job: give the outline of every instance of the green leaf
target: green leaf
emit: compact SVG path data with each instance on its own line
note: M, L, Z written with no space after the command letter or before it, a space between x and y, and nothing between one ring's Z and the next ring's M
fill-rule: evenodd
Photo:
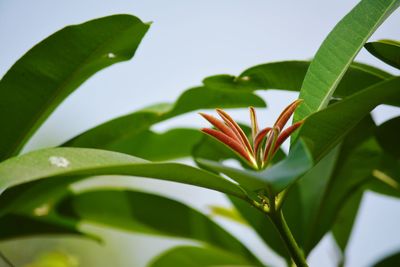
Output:
M378 127L376 132L376 136L378 141L381 146L385 151L387 153L395 158L400 159L400 149L398 139L399 135L398 134L400 131L400 117L396 117L394 118L389 120L385 122Z
M16 238L29 237L37 235L83 235L72 226L68 226L64 224L60 224L59 222L54 222L50 220L44 220L40 218L36 218L32 216L26 215L12 214L8 214L1 217L0 220L0 240L4 241L5 240L15 239Z
M366 116L377 106L386 100L392 98L399 98L400 86L400 77L395 77L371 86L345 99L329 106L325 109L313 114L307 118L299 133L299 137L305 141L312 154L314 159L318 161L332 149Z
M172 237L193 239L224 250L232 252L250 260L254 263L258 263L258 261L250 251L236 239L206 216L199 212L177 201L160 196L147 193L128 190L110 189L99 189L76 194L72 194L60 202L57 208L58 213L71 219L72 218L78 221L99 224L124 230L156 235L166 235Z
M122 117L117 118L100 125L80 135L65 143L64 146L98 148L122 152L130 152L129 148L142 141L136 137L144 131L148 130L152 125L179 115L195 110L219 107L230 108L253 106L264 107L265 103L262 99L251 92L247 92L231 90L217 90L205 87L197 87L185 91L178 99L175 103L167 103L151 106Z
M77 221L72 221L64 218L60 218L54 211L54 207L62 197L70 193L68 187L72 183L84 178L84 177L65 177L58 179L52 179L38 180L13 187L6 191L0 195L0 240L39 235L58 235L63 234L84 235L88 237L95 238L77 230Z
M165 252L152 261L149 265L151 267L174 267L178 266L193 267L205 267L228 266L234 267L255 266L250 262L238 255L230 252L219 250L215 248L209 247L198 247L182 246L180 247L176 247Z
M141 40L150 26L143 23L136 17L129 15L115 15L90 21L79 25L69 26L55 33L35 46L13 65L0 82L0 122L2 126L0 142L0 160L4 159L18 153L33 134L57 106L82 83L99 70L115 63L128 60L132 58Z
M297 109L294 115L294 120L298 121L305 118L311 114L326 107L341 79L355 57L367 40L378 27L400 4L400 0L362 0L359 4L338 23L323 42L309 68L303 83L299 98L304 99L304 103Z
M398 69L400 69L400 42L391 40L381 40L376 42L372 42L365 44L365 47L370 53L384 62Z
M287 158L269 168L261 171L245 170L238 169L226 166L220 163L204 159L196 159L199 163L217 172L221 172L237 182L240 185L247 190L254 191L271 187L276 193L278 193L294 182L302 175L312 167L313 163L311 157L303 143L299 142L292 150L289 154Z
M306 72L310 65L310 61L282 61L263 64L252 67L244 71L237 77L229 75L219 75L208 77L202 82L208 87L218 89L233 89L247 91L274 89L294 91L300 91ZM336 98L344 98L357 92L360 90L389 78L393 77L391 74L371 66L365 64L353 62L347 70L333 95ZM387 101L387 104L400 106L400 101Z
M398 266L400 263L400 252L396 252L395 254L389 255L382 259L378 261L379 262L373 264L373 267L389 267Z
M221 177L205 171L178 163L153 163L134 157L124 154L113 152L92 149L70 148L55 148L51 149L46 149L30 153L10 159L0 163L0 192L10 187L20 184L40 179L53 177L81 175L87 176L113 174L138 176L178 182L204 187L240 197L245 197L245 194L241 188L235 184Z
M161 161L182 158L190 156L192 149L201 139L203 135L199 129L175 128L162 133L157 133L150 130L143 131L128 139L122 139L113 145L112 150L124 153L153 161Z
M368 182L373 171L380 163L382 151L371 133L376 128L370 118L366 118L353 130L336 150L332 150L318 165L302 178L298 185L302 198L303 228L303 247L307 255L321 239L327 231L331 229L341 210L350 198L355 194Z
M344 256L346 250L349 239L353 229L354 224L363 196L365 188L362 188L352 194L343 206L339 212L332 228L332 232L337 244L341 250Z

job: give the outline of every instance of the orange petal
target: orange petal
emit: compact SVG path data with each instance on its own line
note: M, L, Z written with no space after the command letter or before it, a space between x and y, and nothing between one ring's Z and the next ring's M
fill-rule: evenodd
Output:
M250 112L251 125L252 133L253 144L254 146L256 136L259 131L257 119L256 114L256 112L253 106L249 108ZM255 150L256 152L256 149Z
M298 99L285 108L276 121L274 125L274 126L279 127L280 130L282 130L291 116L294 112L295 110L303 101L302 99Z
M241 142L248 151L253 155L254 155L254 153L249 141L247 137L243 131L237 123L224 111L220 109L216 109L216 110L221 117L236 134Z
M264 152L263 163L266 165L272 157L273 152L275 145L277 139L279 134L279 129L278 127L274 127L270 133L266 142L265 150Z
M251 163L253 162L252 158L250 156L242 145L237 141L222 132L214 130L214 129L205 128L201 130L201 131L213 137L229 147L245 159Z
M208 121L214 126L221 131L232 138L238 141L240 141L239 140L233 130L229 128L226 124L221 121L213 116L206 114L203 113L199 113L200 115Z
M270 127L266 127L257 134L254 141L254 150L256 154L264 138L269 132L272 128Z
M279 136L277 140L275 146L273 154L274 153L275 153L287 138L295 131L304 123L304 120L302 120L292 125L283 131Z

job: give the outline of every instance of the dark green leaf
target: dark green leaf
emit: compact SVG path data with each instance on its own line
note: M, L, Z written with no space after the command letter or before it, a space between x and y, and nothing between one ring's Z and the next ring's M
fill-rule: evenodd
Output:
M0 122L2 126L0 142L0 160L17 154L32 135L57 106L71 93L93 74L102 69L117 62L129 60L134 54L141 40L150 26L143 23L137 18L129 15L115 15L90 21L79 25L69 26L57 32L35 46L13 65L0 82Z
M399 266L400 264L400 252L397 252L391 255L388 255L388 256L382 259L378 262L374 264L373 263L373 267L390 267Z
M376 42L372 42L365 44L365 48L372 54L384 62L396 68L400 69L400 42L391 40L381 40Z
M400 117L396 117L392 119L387 121L379 126L376 133L377 139L379 143L385 151L387 153L391 155L395 158L400 159L400 148L398 140L400 129Z
M176 247L172 249L165 252L152 261L149 265L149 267L175 267L179 266L190 267L205 267L228 266L234 267L247 266L255 266L251 262L247 261L239 255L229 252L220 250L210 247L191 247L188 246L184 247Z
M297 109L294 115L294 120L298 121L305 118L311 114L326 107L341 79L355 57L367 40L377 28L400 4L400 0L363 0L341 20L329 34L320 47L308 70L302 86L299 98L304 99L304 103Z
M335 222L332 228L332 232L336 241L344 256L345 254L346 248L352 232L354 224L361 202L365 188L361 188L352 194L340 210L338 214Z

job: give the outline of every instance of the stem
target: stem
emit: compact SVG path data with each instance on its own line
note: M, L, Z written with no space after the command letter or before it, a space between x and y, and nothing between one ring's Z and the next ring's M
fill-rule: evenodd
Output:
M283 214L281 210L272 210L269 214L270 217L278 231L287 248L290 255L297 267L308 267L307 263L304 257L303 253L297 244L284 218Z

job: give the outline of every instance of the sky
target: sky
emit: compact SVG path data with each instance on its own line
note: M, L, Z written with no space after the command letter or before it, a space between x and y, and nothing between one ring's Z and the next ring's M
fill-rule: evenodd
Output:
M322 1L318 0L300 1L243 0L161 1L149 0L145 1L123 0L108 1L94 0L61 0L57 1L47 0L26 1L20 0L0 0L0 32L2 48L0 52L0 77L4 74L18 58L34 45L52 33L68 25L81 23L94 18L121 13L134 14L146 22L154 22L131 61L118 64L101 71L87 81L63 103L40 129L24 150L28 151L56 145L100 123L154 103L173 101L186 89L199 85L205 77L217 74L238 74L249 67L263 63L285 60L302 60L312 58L321 43L332 28L359 1ZM348 266L366 266L389 251L400 249L400 238L395 234L400 216L400 200L369 193L365 196L350 244ZM137 266L142 266L146 260L166 246L170 245L169 241L156 239L160 244L157 251L150 252L145 258L139 250L130 249L140 243L150 251L154 240L140 236L105 230L107 237L108 245L101 247L90 243L81 245L88 249L87 258L103 253L105 259L99 260L97 267L117 262L117 266L127 266L134 261ZM146 191L157 192L185 202L206 212L209 204L227 205L226 200L217 193L181 185L161 183L138 178L133 182L125 180L121 181ZM268 102L268 109L259 111L259 117L267 124L272 124L280 110L296 98L297 94L271 90L259 93ZM261 241L252 233L242 227L223 221L219 221L232 230L259 253L263 259L279 266L283 262L261 248ZM48 239L39 246L37 240L27 240L1 244L11 254L21 243L30 244L32 254L45 250L55 242L58 246L73 247L81 241L67 239L59 240ZM327 236L310 257L311 266L330 266L329 262L335 255L331 237ZM400 39L400 12L396 11L377 31L370 40L387 38ZM155 130L161 131L172 126L204 126L203 120L198 116L190 114L156 125ZM373 113L377 124L400 114L397 108L380 106ZM380 62L362 49L357 60L382 68L397 75L396 70ZM233 115L243 121L247 120L246 112L234 110ZM117 245L125 247L129 253L114 250Z

